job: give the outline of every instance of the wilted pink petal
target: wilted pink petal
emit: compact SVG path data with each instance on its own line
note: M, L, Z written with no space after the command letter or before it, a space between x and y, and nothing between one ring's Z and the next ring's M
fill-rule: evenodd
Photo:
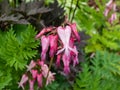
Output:
M22 87L23 90L24 90L24 86L23 86L28 80L28 76L25 74L23 74L23 75L20 82L18 84L20 85L17 87Z
M54 77L55 73L53 73L49 72L49 76L48 74L46 85L50 84L53 80L54 82Z
M49 53L50 57L54 57L55 53L56 53L57 47L58 36L56 35L51 35L49 36L50 44L50 52Z
M36 39L41 37L41 36L47 32L51 31L53 28L54 27L46 27L48 28L44 28L36 35L35 39L36 37Z
M30 63L30 64L25 67L27 67L27 71L29 71L36 66L36 64L32 59Z
M41 56L41 60L44 61L45 61L46 55L47 50L48 52L49 42L49 38L45 36L42 36L41 39L42 51Z
M41 87L42 87L42 74L37 74L37 78L38 86Z
M45 64L42 66L41 65L42 75L46 78L49 70L48 66Z
M80 37L77 31L76 23L72 23L70 26L74 34L79 42L80 42Z
M34 90L34 80L29 80L29 90Z
M31 72L33 79L36 79L38 72L37 70L31 70Z
M58 54L57 57L56 64L58 68L60 65L61 54Z

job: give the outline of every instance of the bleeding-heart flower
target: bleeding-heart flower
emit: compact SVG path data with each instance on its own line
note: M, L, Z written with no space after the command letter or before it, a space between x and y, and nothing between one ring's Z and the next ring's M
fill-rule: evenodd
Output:
M60 65L61 56L63 55L59 54L57 56L56 62L56 66L59 67Z
M70 60L70 56L71 58L70 53L71 51L75 53L77 52L73 49L75 48L71 48L70 45L70 41L71 31L71 27L69 26L64 27L66 28L60 27L58 27L57 31L60 38L63 44L63 48L58 51L57 54L59 54L63 52L64 50L64 54L62 60L63 58L64 67L64 71L66 74L70 72L69 66Z
M41 38L42 51L41 56L41 60L44 61L45 61L46 57L46 54L48 50L49 44L49 38L43 35Z
M29 65L26 65L27 69L27 71L29 71L34 67L35 67L36 64L32 59Z
M38 72L38 71L33 69L32 71L31 69L32 78L35 79L36 79Z
M29 90L34 90L34 80L29 80Z
M49 53L50 57L54 57L55 54L57 50L57 46L58 36L56 35L49 35L50 45L50 49Z
M42 73L38 74L37 73L37 78L38 86L41 87L42 87L42 83L43 79L42 81L43 76L42 78Z
M52 30L54 28L52 27L46 27L48 28L43 28L36 36L35 38L37 38L35 39L39 38L44 34Z
M55 78L54 77L55 73L51 73L50 70L47 78L47 80L46 85L50 84L53 80L54 81Z
M24 86L23 86L28 80L28 76L25 74L23 74L23 75L20 82L18 84L20 85L17 87L22 87L23 90L24 90Z
M71 24L70 25L71 29L78 41L80 42L80 37L77 31L76 24L77 23L73 23Z

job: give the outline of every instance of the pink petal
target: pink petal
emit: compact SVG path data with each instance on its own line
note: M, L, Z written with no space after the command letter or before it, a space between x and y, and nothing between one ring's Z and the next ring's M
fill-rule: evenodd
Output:
M64 66L64 73L68 75L70 73L70 69L69 66Z
M75 67L76 64L78 64L78 52L76 46L74 46L74 48L75 52L71 54L74 54L72 55L73 57L73 66Z
M78 41L80 42L80 37L77 31L76 24L77 23L74 23L70 25L71 28Z
M36 37L36 39L41 37L41 36L47 32L51 31L54 27L46 27L48 28L44 28L36 35L35 39Z
M54 77L55 73L53 73L49 72L49 76L48 74L46 85L50 84L53 80L54 82Z
M65 44L69 45L70 38L71 34L71 30L70 26L66 26L64 32L65 30L65 40L66 40Z
M57 50L57 46L58 36L56 35L51 35L49 36L50 44L50 50L49 55L50 53L50 57L54 57L55 54Z
M27 69L27 71L29 71L36 66L36 64L32 59L30 63L27 67L26 65Z
M61 53L66 49L64 48L61 49L57 51L57 55Z
M49 70L48 66L45 64L41 67L42 73L42 75L46 78Z
M36 39L41 37L46 31L46 28L44 28L36 35L35 39L36 37Z
M69 67L70 61L70 54L68 57L65 53L62 58L64 66L64 71L67 75L70 71Z
M29 80L29 90L34 90L34 80Z
M42 51L41 56L41 60L44 61L45 61L47 50L48 52L49 42L49 38L45 36L42 36L41 39Z
M107 8L106 8L104 12L104 16L108 16L108 14L110 10Z
M41 87L42 87L42 77L43 79L42 74L37 74L37 78L38 86Z
M31 72L33 79L36 79L38 72L37 70L31 70Z
M58 68L60 66L61 54L58 54L57 57L56 64Z
M59 37L64 44L66 43L66 39L65 32L63 27L59 26L57 29L57 34L58 32Z
M44 64L44 62L39 59L38 59L37 63L39 66L43 66Z
M17 87L22 87L23 90L24 88L24 86L23 86L28 80L28 76L25 74L23 74L23 75L20 82L18 84L20 85Z

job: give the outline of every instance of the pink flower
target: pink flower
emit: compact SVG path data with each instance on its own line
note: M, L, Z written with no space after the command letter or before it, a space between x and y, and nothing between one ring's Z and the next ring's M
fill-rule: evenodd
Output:
M64 66L64 73L68 74L69 73L70 73L69 65L70 63L70 56L67 56L65 53L62 58Z
M29 90L34 90L34 80L29 80Z
M40 73L41 74L37 74L37 78L38 86L41 87L42 87L42 74Z
M112 9L115 13L116 9L116 5L114 0L110 0L106 5L106 10L105 8L104 15L107 16L108 16L108 14Z
M28 76L25 74L23 74L23 75L20 82L18 84L20 85L17 87L22 87L23 90L24 90L24 86L23 86L28 80Z
M75 53L76 55L76 50L70 46L74 46L69 44L73 44L71 43L70 42L71 30L70 26L66 26L65 28L59 27L58 27L57 31L60 38L63 44L63 48L58 51L57 54L59 54L64 51L63 57L62 57L64 65L64 71L67 75L70 71L69 67L71 55L70 54L71 51Z
M34 68L36 64L32 59L30 63L27 67L26 65L27 69L27 71L29 71L33 68Z
M49 36L50 44L50 52L49 53L50 57L54 57L55 54L57 50L57 46L58 36L56 35L51 35Z
M43 66L44 64L44 62L39 59L37 62L37 63L39 66Z
M108 21L112 24L114 20L118 19L117 18L116 13L113 13L109 19Z
M48 51L49 43L49 38L45 36L42 36L41 39L42 48L41 59L43 61L45 61L46 57L46 52Z
M48 74L46 85L50 84L53 80L54 82L54 77L55 73L53 73L49 72L49 76Z
M79 63L78 60L78 52L76 46L74 46L74 48L75 52L71 52L73 61L73 65L75 68L75 65Z
M46 27L48 28L44 28L36 35L35 39L36 37L36 39L41 37L41 36L47 32L51 31L53 28L54 27Z
M37 70L31 70L31 72L33 79L36 79L38 72Z
M42 66L41 65L42 75L46 78L49 70L48 66L45 64Z
M56 64L58 68L60 66L61 54L58 54L57 57Z
M71 30L72 28L72 31L79 42L80 42L80 37L77 31L76 24L77 23L72 23L71 25L70 23Z

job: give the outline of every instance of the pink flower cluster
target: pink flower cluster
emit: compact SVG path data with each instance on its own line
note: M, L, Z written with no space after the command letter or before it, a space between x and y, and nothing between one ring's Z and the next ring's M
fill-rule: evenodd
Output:
M27 72L24 74L23 75L19 83L18 83L20 88L21 86L23 90L24 90L24 86L28 81L29 83L29 90L34 90L34 86L35 82L37 82L40 89L43 85L43 79L47 79L46 84L47 85L53 81L54 81L54 76L56 74L51 72L51 70L50 72L48 67L45 63L44 65L44 62L39 60L36 62L32 60L29 65L28 67L27 65Z
M114 20L118 19L117 18L116 11L116 5L115 0L111 0L106 4L106 8L104 12L104 15L107 17L110 12L113 11L113 12L109 18L108 21L112 24Z
M75 41L80 41L80 37L78 33L76 28L76 24L74 23L70 24L65 25L67 26L51 27L44 28L36 35L36 39L39 39L40 37L41 41L42 50L41 55L41 60L44 61L46 60L46 52L47 54L49 47L50 49L49 54L50 58L52 58L56 55L57 55L56 64L58 68L60 65L61 58L62 59L64 66L64 71L67 75L70 71L70 70L69 66L71 62L73 62L73 66L76 66L74 65L78 64L78 52L76 46L74 44Z

